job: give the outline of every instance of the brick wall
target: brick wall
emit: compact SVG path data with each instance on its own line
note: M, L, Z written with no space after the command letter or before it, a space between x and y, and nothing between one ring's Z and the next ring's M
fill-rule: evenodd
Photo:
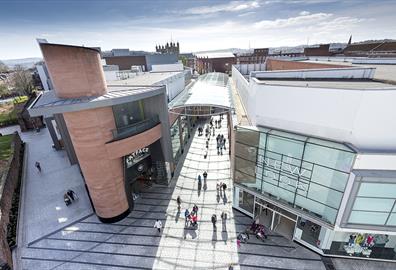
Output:
M3 265L1 268L2 263L5 263L12 267L12 258L11 251L8 245L7 240L7 226L9 222L9 214L12 202L12 198L20 176L23 155L21 155L22 147L22 142L18 134L19 133L14 133L11 148L12 146L12 153L8 161L9 169L3 172L0 179L0 269L8 269Z
M345 68L349 66L340 65L326 64L316 63L312 63L296 61L287 61L271 59L267 59L266 66L266 70L270 71L281 70L293 70L310 69L331 68Z

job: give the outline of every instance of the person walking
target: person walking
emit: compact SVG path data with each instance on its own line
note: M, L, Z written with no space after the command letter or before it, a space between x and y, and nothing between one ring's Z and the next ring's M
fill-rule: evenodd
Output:
M42 171L40 162L36 161L35 164L35 166L40 173L42 172L40 171Z
M201 175L199 173L198 178L198 183L201 183Z
M157 219L154 225L154 228L157 228L158 232L159 233L160 233L162 226L162 222L161 221Z
M206 181L207 177L207 175L208 175L206 171L203 172L204 181Z
M194 211L192 211L193 215L197 215L198 211L198 207L195 203L192 210Z
M216 228L217 217L216 214L213 214L211 218L211 221L213 225L213 228Z
M209 144L209 138L206 142L206 147L208 150Z
M178 208L179 210L181 206L181 199L179 195L177 198L177 202Z
M223 191L224 195L225 193L227 186L224 182L222 185Z
M220 196L222 196L222 192L223 184L221 181L219 185Z

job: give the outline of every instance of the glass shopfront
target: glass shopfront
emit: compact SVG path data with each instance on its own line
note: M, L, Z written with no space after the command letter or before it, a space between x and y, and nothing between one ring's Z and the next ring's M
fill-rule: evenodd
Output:
M182 146L180 139L180 134L179 121L179 117L173 124L170 129L172 146L173 154L173 158L175 162L176 163L177 163L179 159L181 154Z
M386 260L396 260L396 235L351 232L335 232L328 245L327 249L323 249L323 253L332 255L347 256L369 258L381 259Z
M355 182L358 186L358 190L347 221L349 224L381 226L382 227L396 226L396 182L395 178L373 177L356 177Z
M267 197L280 202L287 206L301 210L312 216L330 224L334 224L349 175L356 154L349 148L342 144L285 132L263 128L256 130L238 127L236 133L234 182L252 191L260 193Z

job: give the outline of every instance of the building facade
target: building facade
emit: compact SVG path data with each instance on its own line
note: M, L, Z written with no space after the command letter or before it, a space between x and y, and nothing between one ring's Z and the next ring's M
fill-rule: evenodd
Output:
M41 115L46 118L49 131L55 142L62 143L72 164L78 164L85 182L94 209L101 222L115 222L125 217L133 209L136 196L150 182L166 184L170 181L177 164L177 158L174 152L182 151L191 131L189 118L172 117L168 114L167 89L165 85L146 84L137 86L122 82L106 82L99 53L96 49L74 46L45 43L39 43L54 89L50 91L44 91L29 108L30 115L35 116ZM177 144L177 135L179 147L173 152L172 146ZM177 124L179 132L173 132ZM153 79L146 77L148 83Z
M323 255L396 261L396 144L390 131L396 128L391 118L396 112L389 103L396 97L396 86L384 82L372 81L376 69L364 67L319 68L296 70L294 63L288 71L285 62L281 71L251 71L247 74L248 67L233 66L233 77L252 126L238 126L235 131L234 152L234 207L250 216L270 229L298 242Z

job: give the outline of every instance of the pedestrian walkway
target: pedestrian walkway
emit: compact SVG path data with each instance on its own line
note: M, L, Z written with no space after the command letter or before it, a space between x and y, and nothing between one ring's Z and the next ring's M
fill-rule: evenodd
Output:
M77 165L72 166L68 160L65 151L55 151L52 147L52 141L46 128L40 130L40 132L33 131L21 132L19 126L11 126L0 129L0 133L5 134L10 134L17 131L25 144L24 177L22 191L18 238L18 245L16 255L16 264L19 265L19 252L30 243L66 226L92 213L92 209L84 185L83 179L78 169ZM64 205L63 196L67 189L71 189L76 192L79 198L78 201L67 207ZM36 161L40 162L42 171L40 174L35 166ZM28 268L26 269L38 269L40 268Z
M184 154L184 160L170 186L166 187L157 185L142 193L130 215L122 221L112 224L102 224L93 213L37 239L22 249L22 269L78 269L91 270L149 269L228 269L231 264L235 264L233 269L324 269L319 256L308 250L276 234L271 235L264 243L252 237L247 244L242 244L238 251L236 240L237 232L244 231L251 222L250 218L232 208L232 185L230 177L230 164L228 155L225 150L222 155L217 155L215 138L210 140L208 158L204 158L206 143L205 135L200 136L195 132L188 152ZM197 230L184 228L184 208L192 209L193 204L199 205ZM221 181L227 184L226 196L217 196L216 183ZM197 180L198 174L202 174L205 169L208 173L208 178L199 192ZM210 218L214 212L218 216L217 229L214 231ZM164 226L159 234L153 225L158 218ZM216 129L216 135L220 132L227 136L227 128L223 125L221 129ZM181 212L178 211L176 201L178 195L182 200ZM223 225L220 216L222 212L227 212L227 220Z

